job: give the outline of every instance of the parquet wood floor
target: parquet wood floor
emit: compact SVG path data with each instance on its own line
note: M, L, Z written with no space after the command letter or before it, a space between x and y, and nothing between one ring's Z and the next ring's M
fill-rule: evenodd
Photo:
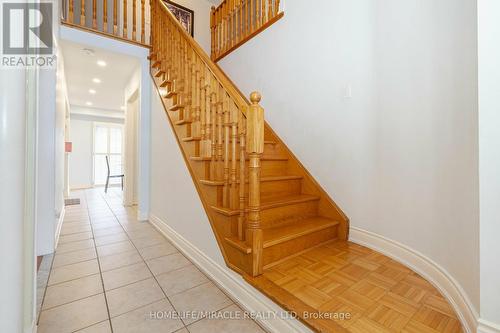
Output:
M379 332L434 333L438 332L449 333L463 332L461 324L452 308L436 288L415 272L392 259L377 252L351 242L338 241L325 244L283 261L265 270L264 275L256 278L246 277L249 282L287 309L296 312L301 320L317 331L324 332L347 332L362 333ZM311 317L311 312L319 314L331 314L329 319ZM346 318L337 318L343 314Z

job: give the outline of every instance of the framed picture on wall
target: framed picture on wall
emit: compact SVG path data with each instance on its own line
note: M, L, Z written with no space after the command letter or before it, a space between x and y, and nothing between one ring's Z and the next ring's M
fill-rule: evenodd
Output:
M194 37L194 11L185 7L168 0L163 0L168 8L179 21L180 23L190 35Z

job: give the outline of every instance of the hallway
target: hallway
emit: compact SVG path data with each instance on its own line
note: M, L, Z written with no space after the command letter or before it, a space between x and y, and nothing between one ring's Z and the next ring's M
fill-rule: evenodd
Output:
M134 332L263 332L256 323L248 319L234 319L242 316L242 310L148 223L138 222L136 209L122 206L121 190L111 187L106 196L101 188L72 192L72 197L80 197L80 205L67 206L58 246L53 261L38 323L38 333L89 332ZM215 312L214 318L206 318L206 312Z

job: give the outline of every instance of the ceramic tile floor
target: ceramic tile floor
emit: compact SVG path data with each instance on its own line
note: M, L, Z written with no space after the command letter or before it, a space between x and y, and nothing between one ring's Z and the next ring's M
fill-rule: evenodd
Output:
M73 192L71 197L80 197L80 205L67 206L58 246L50 272L38 324L38 333L80 332L93 333L113 332L117 333L220 332L264 332L254 321L247 319L222 319L222 315L234 317L242 316L241 309L147 222L138 222L136 209L121 206L121 191L113 187L105 195L102 188ZM205 312L213 312L219 315L208 319Z

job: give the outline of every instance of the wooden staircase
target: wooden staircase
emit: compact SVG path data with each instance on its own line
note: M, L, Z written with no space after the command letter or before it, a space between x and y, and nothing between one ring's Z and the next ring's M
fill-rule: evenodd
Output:
M167 117L173 129L191 175L207 214L227 265L243 275L258 276L266 269L287 258L324 243L337 239L347 240L349 227L348 219L264 120L264 111L259 104L261 98L258 93L252 93L249 102L221 70L184 30L162 1L154 0L152 4L152 35L151 72L162 100Z

